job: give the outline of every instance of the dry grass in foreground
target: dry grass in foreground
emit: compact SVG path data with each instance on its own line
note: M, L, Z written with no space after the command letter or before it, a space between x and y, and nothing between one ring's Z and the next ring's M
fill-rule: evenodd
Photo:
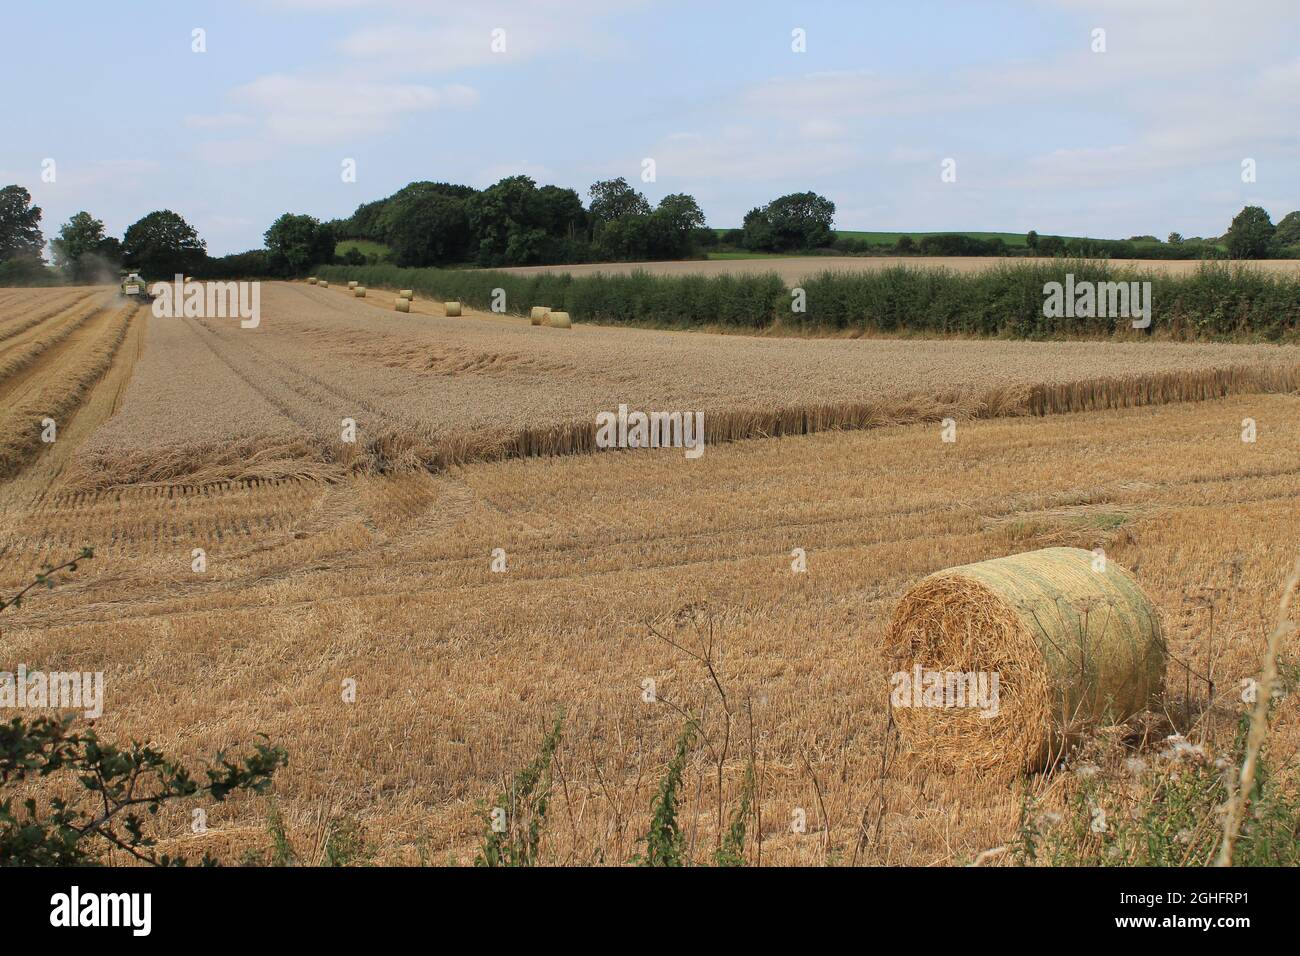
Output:
M650 631L691 647L713 626L718 673L736 708L734 747L720 774L702 744L684 766L682 816L691 860L711 860L718 828L717 788L731 807L743 783L749 743L743 700L752 701L763 864L956 864L1017 840L1026 798L1044 829L1106 779L1118 813L1133 790L1126 767L1184 758L1163 738L1176 731L1211 753L1231 743L1241 713L1240 680L1255 675L1300 530L1300 398L1276 395L1055 417L961 422L956 444L941 443L935 424L761 441L711 448L695 463L674 452L632 452L548 460L516 460L329 485L293 480L224 488L128 488L104 494L55 489L11 504L0 568L0 586L18 584L43 557L90 544L98 557L71 581L2 623L8 657L35 667L106 671L107 708L97 728L110 738L149 737L170 754L201 755L264 731L290 751L290 765L276 777L276 802L240 799L211 811L207 836L192 836L185 811L163 813L167 849L210 850L228 862L276 856L268 816L300 860L320 860L331 843L322 834L346 834L354 860L408 864L470 861L482 830L476 806L494 801L513 773L533 759L558 709L566 713L542 861L623 863L634 853L683 717L663 700L705 716L704 731L719 740L718 697L702 667ZM1025 794L984 780L919 773L895 747L887 725L888 674L882 634L899 594L930 570L1053 544L1097 546L1132 571L1162 612L1172 655L1162 710L1134 735L1108 734L1068 772L1024 779ZM1267 751L1275 782L1294 793L1299 698L1280 701ZM208 571L191 572L192 548L207 549ZM806 549L808 573L791 573L793 549ZM1240 441L1244 417L1258 422L1258 441ZM654 679L660 704L643 701L645 679ZM495 548L505 550L507 571L490 571ZM1292 663L1300 654L1291 634L1280 651ZM347 679L358 682L355 704L341 699ZM745 854L754 863L760 846L752 831ZM805 833L790 830L797 810L807 819Z

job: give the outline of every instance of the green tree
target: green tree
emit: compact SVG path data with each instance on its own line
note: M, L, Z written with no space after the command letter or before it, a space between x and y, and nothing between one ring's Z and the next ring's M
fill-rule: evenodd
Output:
M575 190L551 185L539 187L537 193L539 224L549 236L557 238L571 237L576 233L585 229L588 217L587 211L583 206L581 198Z
M315 264L330 264L334 259L335 238L333 229L311 216L286 213L277 219L264 235L270 268L277 273L288 275L299 275Z
M32 205L32 197L26 189L18 185L9 185L0 190L0 262L15 258L31 258L39 260L43 258L44 240L39 227L42 214L40 207Z
M393 260L400 266L426 266L462 261L468 257L470 232L465 200L439 188L439 184L422 183L409 186L391 198L380 217L381 227L392 252Z
M97 251L104 238L104 223L84 210L75 214L61 226L58 237L51 241L55 264L64 267L69 267L86 254Z
M765 207L757 207L749 211L743 219L741 245L748 250L771 251L777 249L774 227Z
M1234 218L1225 238L1230 258L1236 259L1255 259L1266 258L1269 254L1275 230L1267 211L1257 206L1247 206Z
M672 229L685 234L705 226L705 217L696 200L688 194L669 194L661 200L656 210L656 214L662 214Z
M1169 232L1167 239L1168 244L1173 245L1181 245L1184 241L1184 237L1178 232Z
M828 199L810 191L785 195L758 209L752 210L745 218L745 244L748 248L771 251L806 250L830 245L834 238L832 228L836 204Z
M1300 211L1293 211L1284 216L1277 224L1274 235L1275 244L1280 248L1300 244Z
M338 238L364 239L379 242L385 242L386 238L380 225L380 218L387 204L387 200L379 200L359 205L350 218L345 221L345 227L338 232Z
M648 216L651 212L651 206L644 196L629 185L625 178L620 177L616 179L596 182L589 189L589 210L592 221L597 225L632 215Z
M482 265L517 265L538 261L543 246L539 239L545 239L541 204L535 182L528 176L520 175L506 178L467 199L466 206L472 241L476 244L478 260Z
M161 210L150 213L129 227L125 233L122 248L125 264L140 271L148 278L160 278L180 273L189 274L202 264L206 256L206 243L200 239L195 229L179 215L169 210Z
M60 227L59 235L51 243L55 264L66 270L74 280L81 281L102 277L98 275L108 268L113 268L120 257L120 243L114 238L104 236L104 223L84 210L74 215Z

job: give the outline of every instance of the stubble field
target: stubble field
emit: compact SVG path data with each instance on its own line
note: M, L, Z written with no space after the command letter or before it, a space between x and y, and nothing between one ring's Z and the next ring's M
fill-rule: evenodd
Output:
M562 709L565 728L544 855L549 862L625 862L632 854L682 719L677 707L705 713L704 732L719 742L722 707L703 668L661 637L695 649L710 632L736 729L720 789L733 802L752 744L759 770L760 834L746 852L765 863L962 863L1015 837L1023 797L1014 787L914 772L888 729L883 627L901 591L933 569L1053 544L1098 545L1134 572L1163 613L1172 655L1165 707L1135 751L1155 759L1159 739L1177 730L1216 746L1232 739L1240 679L1254 674L1300 525L1300 435L1292 349L1159 343L804 342L577 327L570 333L488 315L394 314L387 298L352 299L337 291L276 284L264 289L262 328L242 331L233 320L154 319L98 290L0 291L0 391L14 464L0 488L0 588L19 587L42 562L89 544L98 554L70 579L1 620L6 665L105 671L108 702L96 729L112 738L148 737L168 752L195 758L267 734L291 753L270 801L244 798L210 809L208 834L191 835L186 810L166 811L160 822L167 849L270 860L269 815L278 814L297 857L318 862L331 821L356 824L366 861L468 863L483 825L476 815L536 753L545 725ZM892 427L712 444L697 462L672 449L472 462L530 450L617 404L753 417L757 436L796 407L807 425L900 423ZM688 764L684 819L694 860L709 858L717 832L717 769L702 746ZM1300 743L1294 694L1278 714L1273 761L1286 766ZM1022 782L1046 806L1062 805L1074 783L1063 774ZM59 441L31 444L46 411L59 420ZM336 442L340 418L357 419L360 449ZM817 408L858 408L859 419L807 418ZM941 442L938 417L957 418L957 441ZM1209 401L1104 409L1201 395ZM1257 422L1257 441L1241 441L1243 418ZM807 552L807 573L791 570L795 548ZM206 551L207 571L191 571L193 549ZM659 704L644 701L645 679L655 680Z

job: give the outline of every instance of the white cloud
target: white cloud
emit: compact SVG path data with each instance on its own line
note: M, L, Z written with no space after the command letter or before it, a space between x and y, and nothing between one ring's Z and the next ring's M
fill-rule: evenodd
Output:
M606 58L615 52L621 41L597 28L596 20L642 4L637 0L557 0L533 6L501 0L478 0L474 3L439 5L431 9L430 5L389 0L394 16L387 22L367 26L345 37L340 46L343 53L395 72L450 72L470 68L518 63L546 55L569 55L578 53Z
M187 114L183 119L183 125L187 128L205 130L217 130L234 128L252 125L254 120L245 114L235 113L223 113L219 114Z
M281 142L304 144L338 143L383 132L393 127L402 115L442 109L460 109L472 107L478 102L478 93L473 88L459 84L434 87L418 84L377 83L348 76L319 76L275 74L262 77L234 90L233 97L257 113L270 137Z
M925 113L957 109L970 105L974 98L966 91L951 83L943 84L883 77L869 71L829 71L769 80L748 91L743 98L743 106L757 114L804 121L834 117L840 120L857 117Z
M768 180L801 177L810 179L851 169L857 161L857 151L845 143L833 141L812 141L800 136L796 130L764 132L750 127L731 126L715 133L679 132L667 137L647 154L655 159L657 176L665 183L676 183L686 187L698 179L723 179L729 181Z
M30 187L33 196L43 201L56 202L76 202L98 197L107 189L117 192L129 192L144 186L150 177L159 170L160 164L154 160L134 159L100 160L83 164L70 161L62 162L55 156L56 176L54 183L46 183L40 180L39 175L34 175Z

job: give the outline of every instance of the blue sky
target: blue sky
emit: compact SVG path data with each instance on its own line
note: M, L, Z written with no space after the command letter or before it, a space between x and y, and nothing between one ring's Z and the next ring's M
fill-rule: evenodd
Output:
M1123 237L1136 234L1218 235L1243 204L1261 204L1277 219L1300 204L1300 6L1293 0L1005 0L1001 2L747 2L292 0L7 4L5 34L26 39L0 66L10 96L0 148L0 186L15 181L30 189L43 209L46 237L80 208L102 218L114 235L151 209L172 208L194 223L215 255L257 247L269 222L286 210L332 219L417 179L484 184L516 172L585 192L593 180L623 175L654 200L674 191L696 195L712 226L738 226L746 210L785 192L813 189L836 201L839 228L883 230L999 230ZM356 160L356 183L340 179L344 159ZM945 158L956 160L956 183L940 179ZM791 50L794 29L806 31L806 53ZM1241 182L1245 158L1256 162L1256 182ZM655 182L641 181L644 158L655 159ZM205 30L206 53L192 52L194 29ZM492 52L492 30L505 30L505 52ZM1091 50L1096 28L1105 30L1105 53ZM55 160L53 183L41 179L45 159Z

